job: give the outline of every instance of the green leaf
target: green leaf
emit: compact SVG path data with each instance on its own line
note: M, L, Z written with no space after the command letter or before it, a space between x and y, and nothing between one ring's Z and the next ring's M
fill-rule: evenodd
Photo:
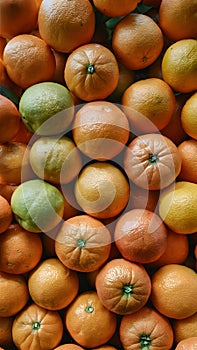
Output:
M0 94L11 100L17 107L19 103L19 101L20 99L18 95L13 92L12 90L7 87L3 85L0 85Z
M152 6L142 4L141 2L140 4L138 4L136 8L133 12L134 13L144 14L152 8Z

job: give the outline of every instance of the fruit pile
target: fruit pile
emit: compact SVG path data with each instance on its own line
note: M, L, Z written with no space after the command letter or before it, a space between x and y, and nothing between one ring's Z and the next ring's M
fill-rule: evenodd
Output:
M0 0L0 305L0 350L195 350L197 346L197 94L197 0Z

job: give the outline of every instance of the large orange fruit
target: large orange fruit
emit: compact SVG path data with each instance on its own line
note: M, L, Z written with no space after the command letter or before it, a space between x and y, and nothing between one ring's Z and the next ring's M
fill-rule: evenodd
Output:
M37 265L41 258L43 250L41 240L39 236L27 231L17 224L12 224L0 237L0 270L7 273L18 274L22 274L26 273L31 270Z
M176 178L180 172L181 168L181 158L179 154L178 150L175 144L168 138L160 134L146 134L135 137L130 143L127 148L124 154L124 168L128 176L136 185L141 187L145 189L153 190L157 190L162 189L166 187L172 183Z
M51 258L40 262L31 273L28 280L28 286L30 295L34 302L41 307L50 310L59 310L64 308L72 302L78 293L79 283L78 277L75 271L73 271L64 266L57 258Z
M128 68L133 70L137 70L145 68L154 62L158 57L162 50L164 41L163 40L163 36L161 30L157 24L148 16L143 14L135 13L131 13L121 19L116 26L113 32L112 40L112 44L113 50L116 56L120 62Z
M189 98L184 105L181 112L181 120L182 126L185 132L191 137L197 140L197 96L197 92L190 97Z
M94 291L87 291L78 295L73 302L66 311L65 317L65 321L66 327L68 331L74 340L80 345L84 347L92 348L106 343L112 336L115 332L117 323L116 315L105 308L102 304L96 292Z
M12 333L13 341L15 345L18 349L22 349L43 350L51 349L51 350L59 344L62 338L63 334L63 323L61 317L58 312L44 309L33 303L24 308L15 318L12 329Z
M138 311L130 315L124 315L121 320L119 332L120 332L120 337L124 350L144 349L157 350L161 349L164 350L168 350L172 348L173 342L173 331L170 323L168 319L163 316L158 312L152 308L146 306Z
M195 337L197 334L197 312L191 316L181 319L173 320L173 329L174 333L175 343L177 343L183 340L191 337Z
M115 243L121 254L124 258L130 261L139 263L143 264L152 262L158 259L164 252L167 246L167 231L165 226L162 221L158 215L150 211L143 209L134 209L127 212L119 218L118 218L115 229L114 236Z
M106 263L101 269L98 273L96 277L96 290L100 300L105 307L112 312L116 313L114 314L124 315L133 313L140 309L145 305L149 298L151 291L151 284L149 276L145 269L142 265L134 263L122 258L114 259Z
M79 215L70 218L63 223L56 237L55 248L56 253L58 257L63 264L69 268L73 270L84 272L88 272L96 270L109 258L110 251L111 245L111 238L110 233L103 223L98 220L87 215Z
M37 1L38 0L2 0L0 4L0 36L9 39L17 35L31 32L35 28L37 24L38 12L39 7Z
M38 18L38 25L40 34L43 39L54 49L59 52L71 52L77 47L87 43L90 41L94 33L95 27L95 17L94 13L93 8L89 0L80 0L80 2L76 0L71 1L67 0L43 0L40 7Z
M112 103L105 101L95 101L84 104L76 113L72 130L74 140L78 148L88 157L99 160L105 160L113 158L123 150L129 138L129 124L126 115L122 112L120 108Z
M22 310L27 303L29 299L28 287L27 286L26 281L23 275L17 275L0 272L0 317L7 317L14 316L21 310Z
M159 200L159 214L163 221L169 228L175 232L179 233L188 234L195 233L197 230L197 204L196 200L197 192L197 184L192 182L184 181L180 181L175 183L175 185L165 189L162 193Z
M0 317L0 342L1 346L3 346L8 349L13 347L12 334L12 326L14 318L15 317Z
M160 79L156 78L149 78L140 80L130 85L124 92L122 98L123 109L128 118L130 123L131 131L135 134L156 132L160 130L166 126L169 122L172 116L175 109L176 102L174 94L172 90L167 83Z
M197 88L197 63L196 59L197 51L197 41L194 39L183 39L175 42L167 48L164 54L162 62L162 75L164 80L176 91L184 93L195 91Z
M118 83L119 74L119 70L118 65L116 58L113 53L109 49L102 45L95 43L91 43L89 44L83 45L73 51L69 56L66 62L65 69L64 73L65 81L70 91L75 95L82 100L87 101L100 100L104 99L112 93L115 89Z
M54 74L55 70L55 59L53 53L51 49L44 40L35 36L28 34L22 34L17 36L16 36L9 41L4 49L3 57L3 61L7 72L10 79L16 84L22 88L25 89L37 83L51 80Z
M175 349L176 350L195 350L195 349L197 345L197 337L190 337L192 338L188 338L183 340L178 343Z
M197 301L196 297L197 283L197 276L196 272L192 269L188 267L178 264L171 264L160 267L152 276L152 281L151 300L155 308L162 314L170 318L179 319L183 319L192 315L197 312Z
M189 39L193 38L196 39L197 35L196 19L197 13L197 4L195 0L190 0L189 2L186 0L162 0L161 4L159 8L159 24L162 30L166 36L174 41L177 41L183 39Z
M188 139L179 144L178 149L181 156L181 171L179 175L179 179L183 181L187 181L197 183L197 140L193 139Z
M86 213L97 218L109 218L113 217L117 215L126 207L129 197L129 184L126 177L121 170L117 167L109 163L105 162L94 162L84 167L78 177L75 187L75 192L76 200L83 210Z

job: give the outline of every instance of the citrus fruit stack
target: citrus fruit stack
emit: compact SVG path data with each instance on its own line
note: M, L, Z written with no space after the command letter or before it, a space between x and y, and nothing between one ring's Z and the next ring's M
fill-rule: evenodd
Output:
M0 0L0 350L193 350L197 348L197 97L197 4L196 0L59 0Z

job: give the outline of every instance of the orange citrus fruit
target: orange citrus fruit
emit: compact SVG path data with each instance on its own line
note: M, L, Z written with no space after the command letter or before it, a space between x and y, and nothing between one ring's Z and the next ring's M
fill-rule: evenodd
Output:
M29 349L33 348L37 350L52 349L60 344L63 334L63 323L61 317L59 313L55 311L51 311L41 308L37 304L32 303L26 307L15 317L12 329L12 333L13 341L15 345L18 349Z
M77 274L73 271L64 266L57 258L50 258L40 262L31 273L28 280L28 286L30 295L33 301L38 305L43 308L50 310L59 310L64 308L70 304L74 299L77 295L79 286L79 282ZM50 277L49 279L48 273L50 273Z
M190 97L189 98L184 105L181 112L181 120L182 126L185 132L191 137L197 140L197 96L197 92Z
M22 310L27 303L29 299L29 294L28 289L25 278L23 275L19 275L9 274L4 272L0 272L0 317L6 317L15 316L18 312Z
M181 171L179 175L179 179L183 181L187 181L197 183L197 175L196 177L197 171L197 140L193 139L188 139L179 144L178 149L181 156Z
M68 331L72 338L76 341L78 345L90 348L97 347L101 345L106 343L112 336L115 332L117 323L117 319L115 314L106 309L101 302L96 292L92 290L80 293L75 299L71 305L67 308L65 316L65 321L66 327Z
M114 239L117 247L123 257L128 260L134 262L143 264L152 262L158 259L164 252L167 246L167 231L165 226L162 221L158 215L152 212L145 209L133 209L123 214L117 221L115 228L114 235Z
M124 156L124 168L128 176L136 185L141 187L145 189L153 190L157 190L162 189L166 187L172 183L176 178L180 172L181 168L181 159L177 148L175 144L168 138L160 134L146 134L135 137L130 143L125 151Z
M197 301L196 297L197 281L197 276L196 272L192 269L188 267L178 264L169 264L159 268L152 276L152 280L151 299L154 307L162 314L167 317L175 319L183 319L187 317L191 316L197 312Z
M149 298L151 291L151 283L150 278L143 265L138 264L129 261L123 258L113 259L105 264L100 270L96 276L95 285L98 296L105 308L116 314L121 315L131 314L142 308L147 302Z
M159 206L159 213L161 217L164 222L169 228L175 232L179 233L188 234L195 233L197 230L197 204L196 200L197 192L197 184L191 182L185 181L178 181L175 185L168 188L164 190L160 197Z
M79 175L75 185L75 195L77 202L85 213L86 213L97 218L104 219L113 217L119 214L126 206L128 202L129 198L129 184L127 178L119 168L109 163L105 162L95 162L85 166Z
M177 41L183 39L189 39L193 38L196 39L197 35L196 21L197 11L197 5L195 0L188 1L186 0L162 0L161 4L159 8L159 25L162 30L166 36L174 41Z
M125 350L137 349L159 349L168 350L172 348L173 342L173 331L169 320L162 315L154 309L150 307L146 306L134 313L129 315L124 315L121 320L119 330L120 334L120 338L122 345Z
M120 108L112 103L105 101L95 101L84 104L76 113L72 129L73 138L78 148L88 157L99 160L105 160L113 158L123 150L129 138L129 124L126 115L122 112Z
M63 223L56 237L55 248L56 253L61 262L70 269L83 272L88 272L93 271L99 268L109 257L111 245L111 238L110 233L103 223L96 219L87 215L79 215L70 218Z
M16 135L19 130L20 124L20 114L17 108L12 101L2 95L0 95L0 103L1 107L0 114L0 143L4 143L12 140Z
M132 133L149 133L158 131L165 127L169 122L174 112L176 103L174 94L172 90L167 83L160 79L156 78L149 78L137 81L129 86L124 92L122 98L123 109L128 117L130 124Z
M137 4L141 1L139 0L123 0L121 3L121 7L119 0L93 0L93 2L97 10L102 13L106 16L111 17L117 17L126 15L130 12L134 10L137 6Z
M183 319L179 319L173 320L173 329L174 333L175 343L177 343L183 340L191 337L195 337L197 333L197 312L190 316Z
M119 61L128 68L132 70L137 70L142 69L147 67L151 64L157 59L161 52L163 47L163 35L158 25L148 16L143 14L135 13L131 13L121 19L116 26L113 32L112 39L112 44L113 50L118 60Z
M51 80L54 74L55 70L55 59L51 48L47 45L45 41L35 36L28 34L22 34L12 38L7 44L4 49L3 57L3 61L8 75L11 80L16 84L22 88L25 89L37 83Z
M81 0L80 2L76 0L71 1L67 0L43 0L40 7L38 17L38 26L40 34L47 44L54 49L59 52L71 52L77 47L87 43L90 41L94 33L95 27L95 17L93 8L89 0Z
M162 62L162 75L165 82L166 82L176 91L184 93L195 91L197 88L197 63L196 59L197 51L197 41L194 39L182 39L184 40L179 40L174 43L167 48L164 54Z
M119 70L118 65L116 58L112 52L106 47L102 45L95 43L91 43L89 44L83 45L74 50L69 56L66 62L64 74L65 81L70 91L75 95L82 100L87 101L99 100L104 99L112 93L115 89L118 83L119 74Z
M9 202L1 195L0 196L0 234L1 234L7 230L12 221L13 217L12 210Z
M26 273L31 270L37 265L41 258L43 250L41 240L39 236L25 230L21 226L17 224L12 224L0 237L0 270L7 273L18 274L22 274Z
M32 31L36 27L37 23L38 13L39 6L38 5L37 0L2 0L0 6L0 36L4 37L9 39L20 34L28 33Z
M176 347L175 350L195 350L197 345L197 337L192 337L185 339L179 342Z

